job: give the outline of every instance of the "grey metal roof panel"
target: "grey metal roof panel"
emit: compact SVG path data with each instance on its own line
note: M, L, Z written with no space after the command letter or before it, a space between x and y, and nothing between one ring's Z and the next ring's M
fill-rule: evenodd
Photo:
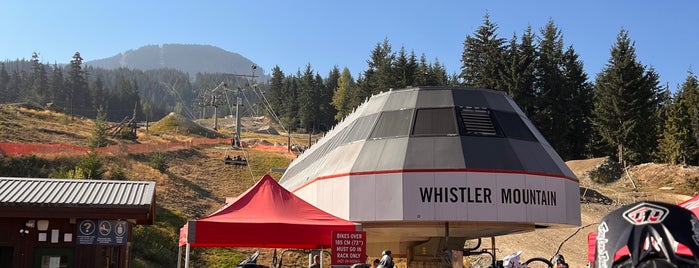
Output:
M550 157L564 174L566 176L570 178L577 178L574 173L570 169L563 160L550 145L546 144L542 146L548 153Z
M464 153L460 150L454 150L454 148L461 148L461 138L457 136L455 137L414 137L410 138L405 158L404 169L453 169L464 168Z
M511 105L513 104L506 100L510 97L502 97L507 95L503 92L497 91L486 91L484 90L482 94L485 96L487 102L490 109L495 110L511 112L515 113L516 109Z
M466 136L461 137L462 145L462 149L465 155L465 166L467 169L488 170L506 170L519 171L524 170L522 164L516 155L508 139L489 137Z
M378 113L382 111L385 104L389 96L388 92L372 96L370 101L363 103L358 110L361 111L361 115L364 116Z
M347 143L362 140L366 140L370 135L375 123L378 118L378 113L374 113L374 114L358 118L355 123L349 126L350 131L344 139L343 143Z
M467 107L465 106L476 107L488 107L488 103L486 98L481 90L461 90L457 89L452 91L453 96L453 100L454 106L462 106Z
M399 90L391 93L390 98L388 98L383 108L383 111L387 111L396 110L406 109L415 107L415 104L418 98L418 90Z
M523 117L523 121L527 126L528 128L537 139L542 145L547 146L551 146L548 142L535 126L534 126L532 122L525 117ZM556 153L555 153L556 155L558 154Z
M89 206L102 207L125 206L149 206L154 203L155 182L137 181L78 180L68 179L13 178L0 177L0 206L17 205L68 206Z
M564 174L558 166L554 162L550 161L549 153L540 143L515 139L509 139L515 154L516 154L525 170L529 172L538 172L548 174L562 175Z
M375 158L377 156L379 157L374 160L378 162L376 168L379 170L399 170L403 168L404 159L406 155L406 151L409 138L404 136L403 138L387 139L381 141L383 149L379 155L372 156Z
M427 107L431 108L442 107L454 107L454 99L451 90L424 90L422 91L416 91L418 95L417 101L415 105L416 108L423 108Z

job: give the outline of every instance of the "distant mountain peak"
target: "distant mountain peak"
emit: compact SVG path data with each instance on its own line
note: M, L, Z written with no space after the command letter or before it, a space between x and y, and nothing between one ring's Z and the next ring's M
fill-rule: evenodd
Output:
M87 61L85 65L107 69L126 68L133 69L148 70L166 68L176 69L188 73L192 78L198 73L228 73L250 75L252 71L251 66L256 64L249 59L237 53L227 51L218 47L210 45L190 44L162 44L158 45L147 45L134 50L128 50L111 57L97 60ZM264 75L264 70L258 67L255 75Z

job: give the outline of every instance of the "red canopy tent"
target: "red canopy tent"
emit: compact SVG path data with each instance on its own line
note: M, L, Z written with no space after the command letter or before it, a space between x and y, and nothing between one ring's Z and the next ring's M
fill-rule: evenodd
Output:
M281 186L269 175L265 175L262 179L235 200L227 204L219 210L208 216L197 220L189 220L180 230L179 246L191 247L248 247L310 249L331 248L331 231L356 231L361 230L361 225L339 218L319 209L296 196Z

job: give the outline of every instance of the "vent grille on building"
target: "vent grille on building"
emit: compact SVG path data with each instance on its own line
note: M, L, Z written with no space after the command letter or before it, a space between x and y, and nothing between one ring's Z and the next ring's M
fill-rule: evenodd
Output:
M461 110L461 117L464 127L466 131L466 135L485 136L497 136L498 134L494 125L490 114L490 110L486 108L476 107L463 107Z

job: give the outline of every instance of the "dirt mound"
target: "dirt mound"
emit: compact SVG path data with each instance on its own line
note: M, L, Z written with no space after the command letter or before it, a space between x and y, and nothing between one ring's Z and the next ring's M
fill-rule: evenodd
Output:
M274 128L270 126L265 126L253 131L253 132L257 133L275 135L279 135L279 132Z
M176 135L190 135L208 138L224 138L227 136L200 125L185 117L175 113L171 113L157 122L149 126L149 131L156 133Z

